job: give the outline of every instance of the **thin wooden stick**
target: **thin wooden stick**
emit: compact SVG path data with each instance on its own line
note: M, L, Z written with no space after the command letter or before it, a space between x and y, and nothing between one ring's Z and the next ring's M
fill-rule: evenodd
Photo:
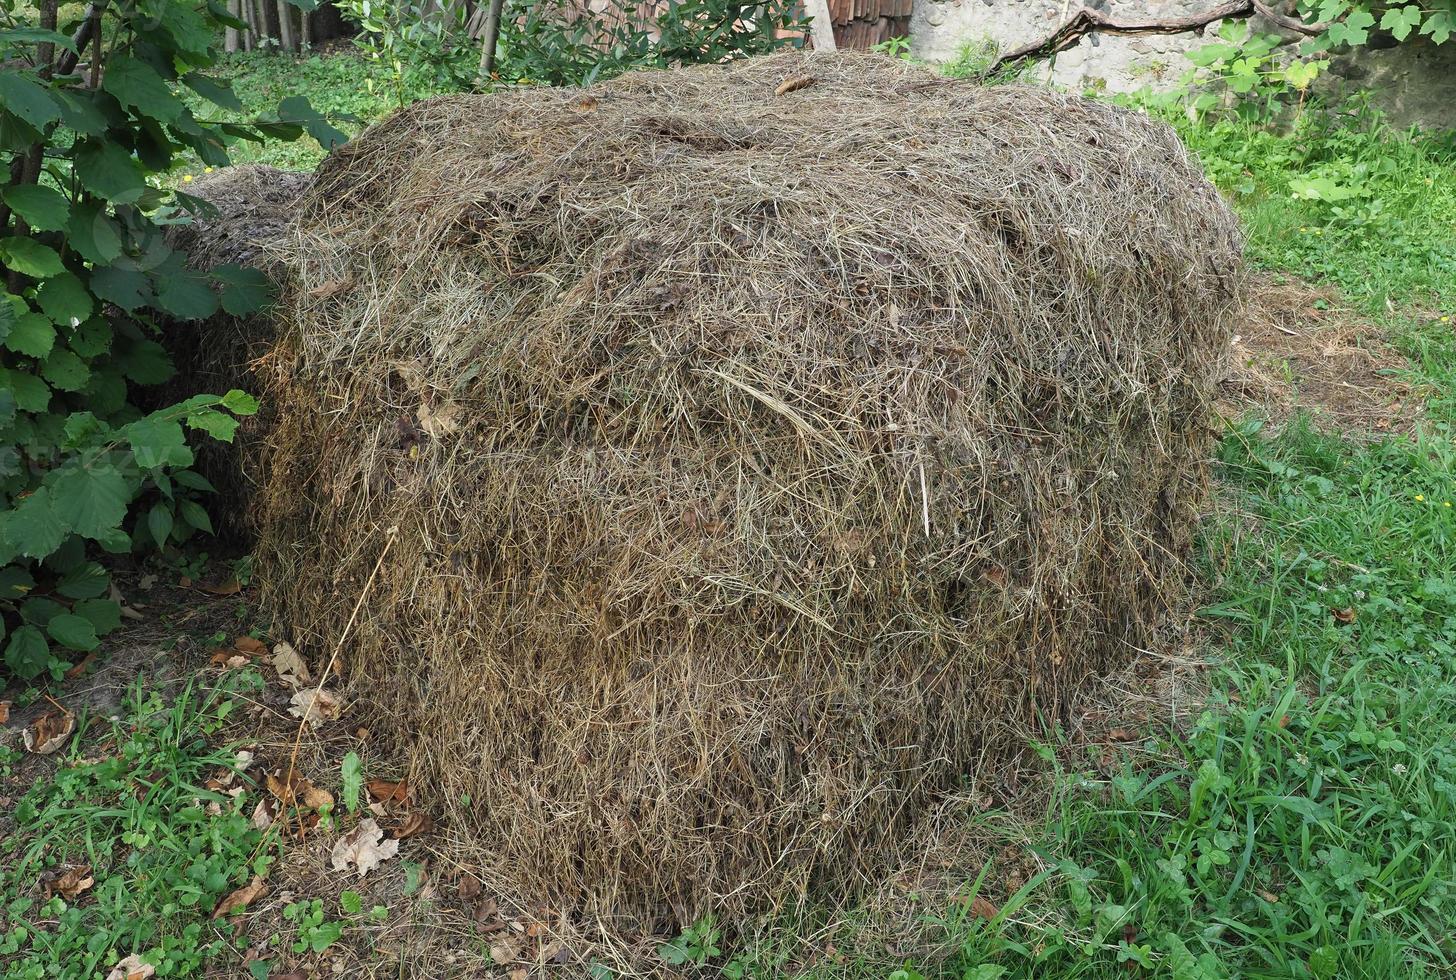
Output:
M292 782L303 735L311 714L315 712L320 692L334 667L364 603L397 535L398 527L389 527L386 532L386 541L342 631L327 663L320 673L312 701L305 705L294 740L284 781L285 791L293 797Z

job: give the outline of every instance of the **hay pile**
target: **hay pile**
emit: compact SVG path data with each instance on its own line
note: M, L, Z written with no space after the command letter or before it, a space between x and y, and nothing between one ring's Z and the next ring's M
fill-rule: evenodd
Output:
M216 213L197 216L193 222L169 227L168 244L187 253L190 267L205 272L228 263L259 269L275 280L287 278L287 270L271 249L285 239L299 199L312 182L312 174L285 171L266 165L239 165L204 174L186 188L188 193L211 204ZM252 366L271 351L276 340L274 321L269 310L241 318L220 311L205 323L165 321L162 338L177 367L177 375L155 395L158 409L201 393L222 393L237 387L256 393L260 387ZM213 509L219 533L239 541L251 541L256 531L257 498L264 482L266 439L274 424L274 404L265 398L257 415L244 418L231 444L210 440L195 440L196 468L219 490Z
M583 91L542 89L435 99L407 109L332 155L303 200L287 262L297 279L274 365L280 410L260 561L273 608L313 651L334 648L391 533L393 541L342 649L346 679L382 731L412 749L413 778L515 891L566 911L645 918L776 901L812 887L852 887L883 858L931 796L1064 715L1083 682L1127 659L1182 588L1190 527L1202 492L1210 406L1242 280L1236 222L1168 128L1132 113L1039 89L954 83L873 55L788 56L629 77ZM780 83L801 75L814 84L776 97Z

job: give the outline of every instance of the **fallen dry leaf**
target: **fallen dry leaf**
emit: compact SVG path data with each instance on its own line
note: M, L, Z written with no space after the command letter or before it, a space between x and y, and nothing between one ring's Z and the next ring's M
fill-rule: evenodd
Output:
M285 805L296 804L306 808L317 809L327 806L332 806L334 799L330 793L316 786L296 771L285 780L283 770L279 769L265 775L265 787L279 802Z
M327 299L349 288L354 281L350 278L340 280L329 281L308 291L310 297L318 299Z
M249 883L237 889L220 901L211 915L214 920L230 914L239 909L255 902L269 891L263 879L255 875Z
M366 789L369 795L377 801L383 803L394 802L403 804L408 803L410 791L408 780L395 781L376 779L366 782Z
M510 971L508 975L510 980L527 980L528 974L527 970L522 968L518 968Z
M999 908L981 895L970 899L964 896L957 896L954 900L957 904L968 905L971 914L986 920L994 919L1000 912Z
M432 439L439 439L458 430L460 426L461 407L457 404L451 403L436 408L421 403L416 412L420 429Z
M62 710L51 710L35 719L30 726L25 729L23 737L26 750L41 755L49 755L59 750L75 731L75 717L72 713Z
M290 714L313 727L318 727L326 721L338 718L340 706L337 696L325 688L313 688L296 691L291 699Z
M490 954L493 961L498 965L504 965L512 962L516 959L517 949L511 945L501 943L490 946Z
M143 620L143 616L139 611L127 604L122 594L113 580L109 588L108 599L119 606L121 615L125 618L136 620Z
M433 819L426 813L417 810L409 812L393 834L396 839L402 840L432 831L434 827Z
M94 651L89 653L80 661L65 671L64 678L68 680L73 680L83 675L95 661L96 657Z
M471 875L463 875L456 887L457 895L462 899L471 899L476 897L481 893L482 887L480 881Z
M276 806L267 798L263 796L259 801L252 814L251 821L254 828L261 830L265 830L270 827L276 818L277 812Z
M155 975L155 967L144 963L137 954L131 954L117 963L107 975L106 980L146 980Z
M280 679L290 686L296 689L311 682L312 678L306 663L291 644L283 641L273 647L272 664Z
M351 865L356 867L361 878L384 861L397 855L399 843L396 839L384 839L384 833L376 821L371 818L364 820L353 830L338 840L331 851L331 864L335 871L347 871Z
M89 864L69 867L61 874L44 884L44 890L47 896L58 894L69 902L73 901L81 894L93 887L95 882Z
M782 96L809 87L815 83L815 79L808 76L797 76L785 80L776 87L774 92L775 96Z

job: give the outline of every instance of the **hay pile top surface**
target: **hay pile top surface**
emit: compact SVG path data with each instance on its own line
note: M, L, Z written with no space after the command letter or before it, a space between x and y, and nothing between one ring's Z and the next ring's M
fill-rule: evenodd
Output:
M979 389L991 384L1019 394L1028 414L991 422L1036 430L1036 413L1096 412L1129 381L1125 345L1135 342L1156 359L1170 329L1202 329L1190 315L1146 294L1149 277L1199 282L1234 275L1239 253L1234 221L1170 130L1133 113L1045 90L938 80L923 70L872 56L794 54L709 68L633 75L589 90L529 89L499 95L446 97L414 105L326 160L306 205L304 255L361 251L382 274L360 303L319 303L302 341L303 354L328 373L410 360L441 398L551 380L558 406L568 405L616 364L711 369L773 397L789 395L804 426L831 439L868 426L939 424L946 415L946 372ZM443 253L489 264L493 278L460 280ZM306 287L333 283L327 260L304 267ZM1012 359L1054 367L1057 377L1031 378L1007 364ZM814 78L808 87L775 97L781 81ZM871 297L848 316L840 295Z

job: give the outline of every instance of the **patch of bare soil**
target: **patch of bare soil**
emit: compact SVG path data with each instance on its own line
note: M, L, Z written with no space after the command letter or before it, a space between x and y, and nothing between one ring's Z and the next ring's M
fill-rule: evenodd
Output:
M1382 328L1345 306L1336 292L1286 277L1267 275L1255 282L1245 320L1234 339L1229 377L1222 384L1221 412L1233 418L1252 409L1265 414L1278 426L1300 413L1308 413L1315 425L1329 431L1377 435L1411 430L1423 415L1423 393L1404 375L1409 363L1390 344Z

